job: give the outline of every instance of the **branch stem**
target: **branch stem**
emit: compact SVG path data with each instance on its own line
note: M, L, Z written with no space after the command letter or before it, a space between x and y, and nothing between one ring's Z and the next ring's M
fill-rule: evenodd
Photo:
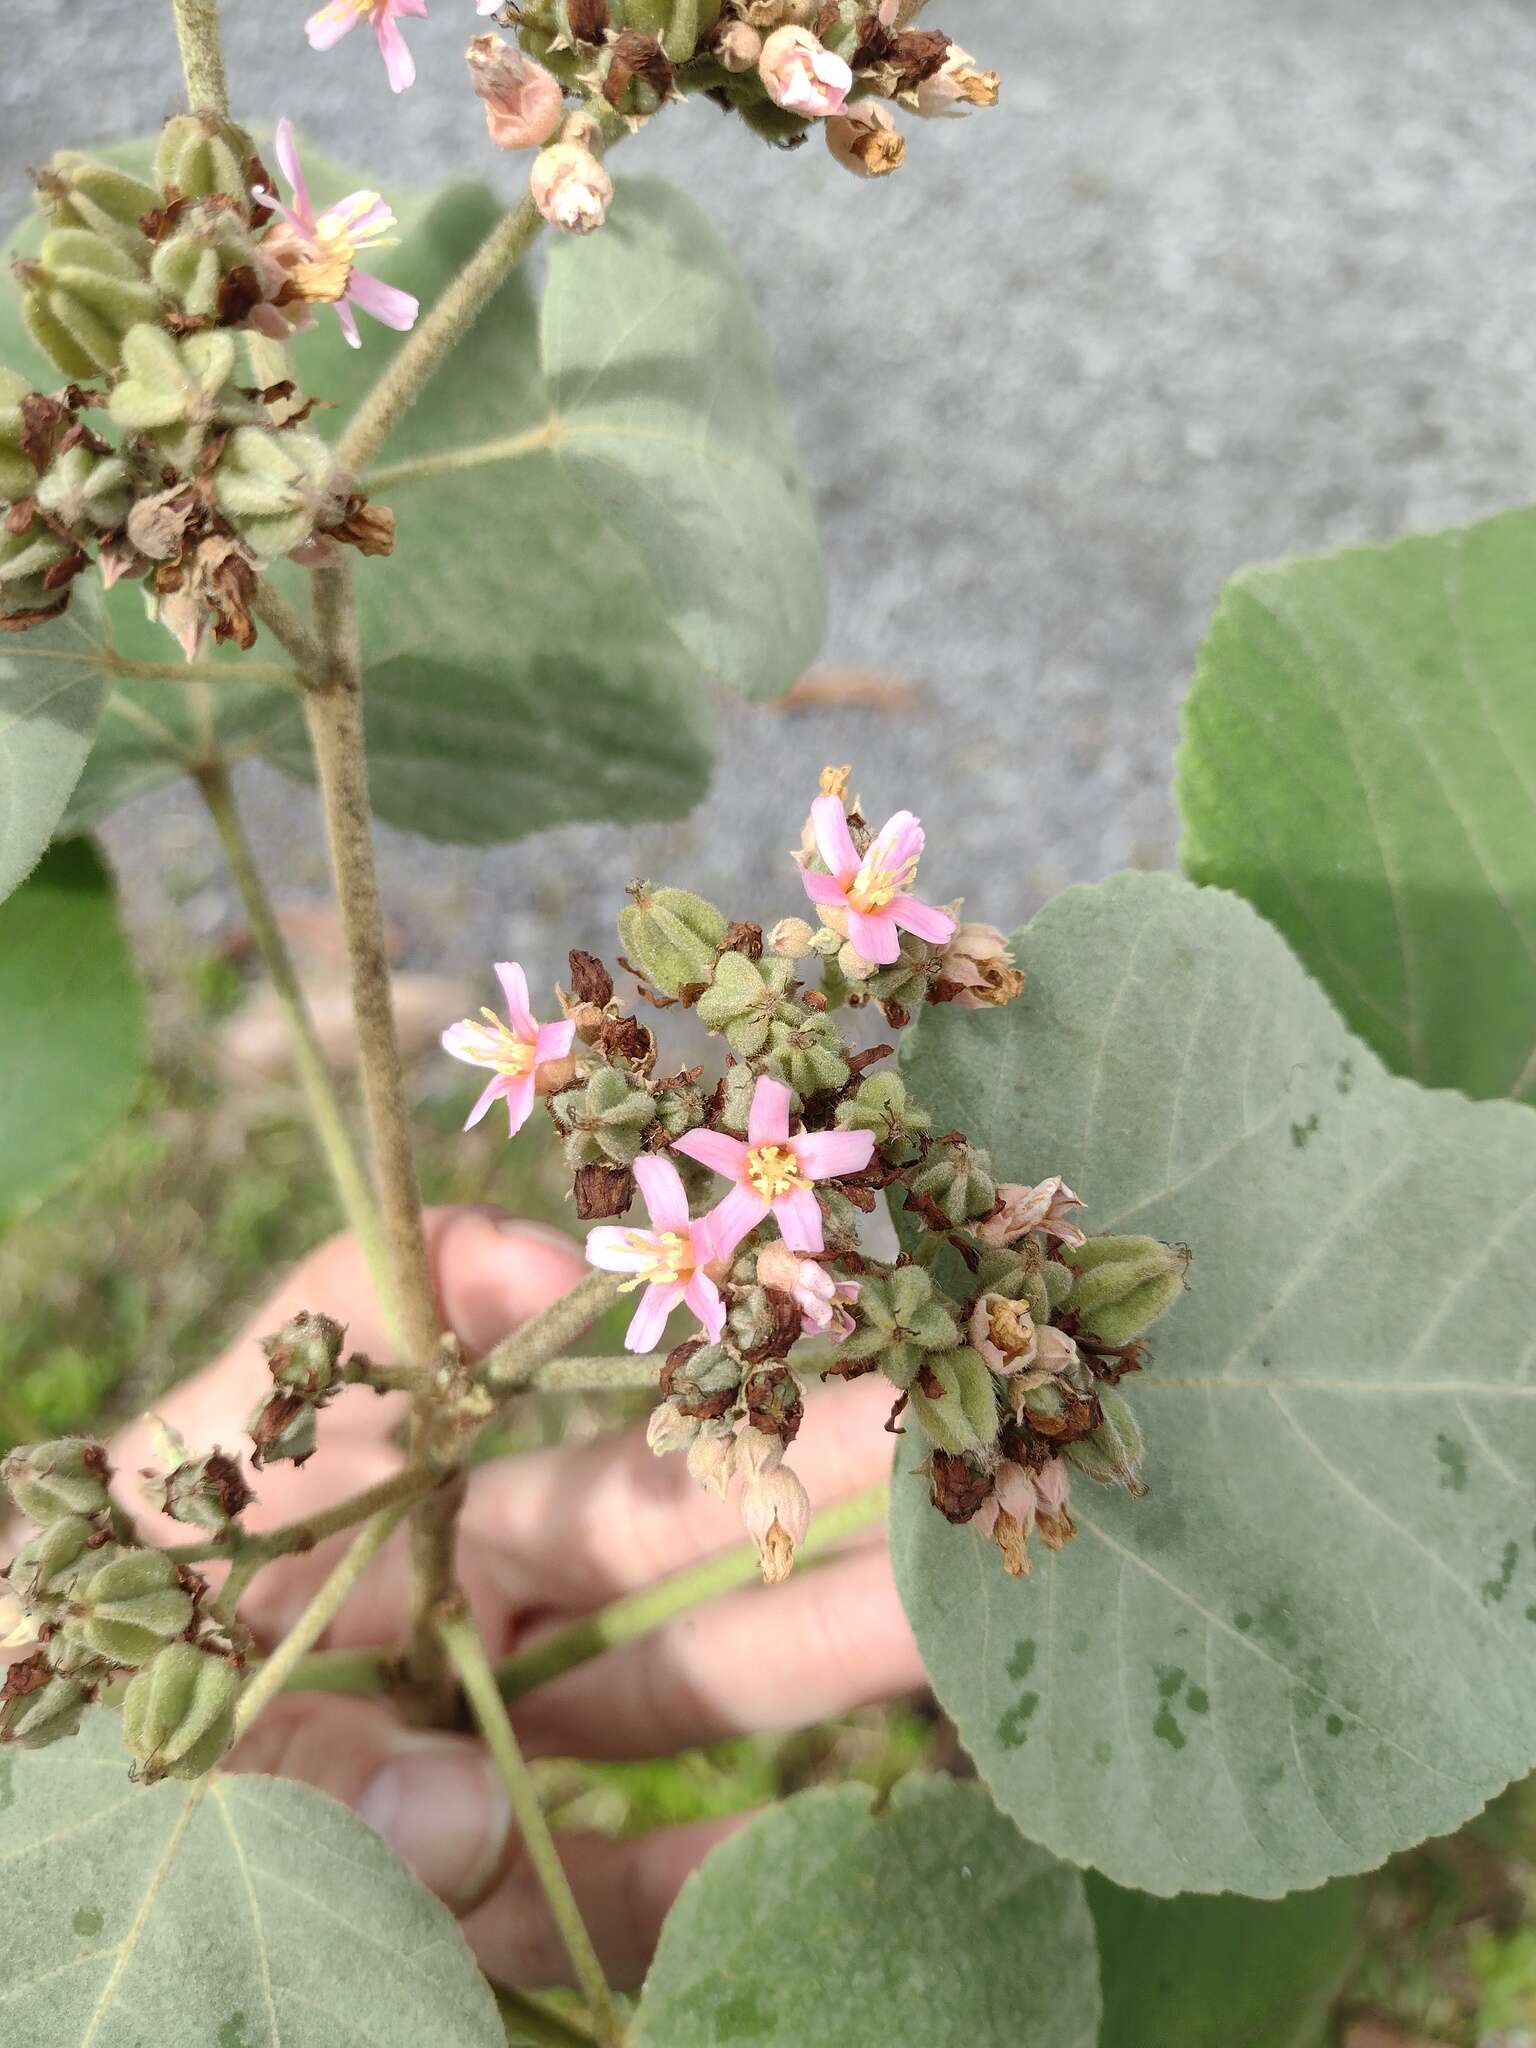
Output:
M302 987L243 828L227 768L221 763L201 768L196 779L244 907L251 934L287 1023L295 1068L313 1130L331 1173L344 1212L363 1252L374 1288L388 1320L397 1327L399 1322L380 1218L361 1158L353 1142L334 1077L321 1046Z
M258 582L252 608L254 613L292 657L299 671L296 681L301 685L313 686L324 670L326 657L320 641L296 611L268 579L264 578ZM233 671L238 675L248 672L243 664Z
M255 1555L264 1564L277 1559L308 1552L330 1537L339 1534L393 1506L411 1506L442 1483L438 1474L407 1468L330 1507L263 1532L242 1535L233 1542L212 1538L171 1548L167 1554L177 1563L195 1563Z
M178 47L185 79L189 106L193 112L209 111L222 116L229 115L228 92L219 23L218 0L173 0Z
M560 1357L617 1301L622 1286L618 1276L595 1269L552 1306L495 1347L482 1362L478 1374L485 1388L499 1400L529 1387L537 1370Z
M598 2040L606 2048L621 2048L624 2026L573 1893L542 1807L536 1786L518 1744L483 1642L468 1613L460 1609L441 1614L436 1626L503 1783L528 1854L592 2018Z
M528 1994L505 1987L497 1987L498 2004L510 2039L537 2044L539 2048L594 2048L595 2038L590 2032Z

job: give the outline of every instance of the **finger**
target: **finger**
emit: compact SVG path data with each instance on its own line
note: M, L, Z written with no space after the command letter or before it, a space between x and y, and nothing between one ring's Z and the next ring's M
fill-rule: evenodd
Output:
M359 1246L352 1236L340 1236L324 1245L296 1268L217 1362L166 1399L159 1412L197 1454L216 1446L237 1449L268 1377L257 1341L306 1307L346 1323L348 1347L387 1361L395 1351ZM427 1248L443 1319L471 1355L478 1355L574 1286L586 1270L578 1249L558 1232L485 1208L458 1207L427 1212ZM260 1500L247 1519L256 1530L323 1506L357 1488L356 1473L333 1455L299 1471L286 1465L269 1469L259 1483ZM385 1448L402 1414L402 1401L351 1388L326 1409L320 1426L330 1449L359 1443ZM154 1461L152 1431L143 1421L122 1432L113 1447L114 1462L125 1476ZM152 1529L158 1540L176 1541L175 1526L161 1518Z
M643 1639L621 1647L541 1688L514 1710L519 1732L531 1753L623 1758L659 1756L747 1732L784 1732L916 1692L927 1682L895 1585L887 1550L862 1549L794 1576L782 1586L750 1588L678 1617Z
M743 1541L738 1508L699 1487L680 1456L657 1458L637 1431L482 1467L472 1476L463 1524L466 1543L479 1554L511 1612L537 1604L581 1611ZM884 1427L895 1398L887 1382L875 1375L811 1398L788 1459L818 1505L877 1482L890 1472L896 1440Z
M532 1987L569 1981L569 1967L498 1778L483 1748L472 1739L410 1732L376 1701L295 1696L275 1701L237 1751L233 1768L298 1779L348 1804L459 1914L481 1964L493 1978ZM686 1874L744 1815L621 1841L574 1833L560 1838L561 1855L585 1920L614 1983L639 1983L663 1920Z

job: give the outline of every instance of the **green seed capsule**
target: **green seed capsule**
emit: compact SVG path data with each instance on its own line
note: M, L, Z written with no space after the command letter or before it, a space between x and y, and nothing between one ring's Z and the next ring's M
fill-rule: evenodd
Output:
M647 1089L636 1087L628 1075L616 1068L600 1068L580 1087L568 1089L550 1098L550 1109L557 1127L566 1134L565 1157L573 1168L599 1164L630 1166L645 1147L645 1133L657 1119L658 1105Z
M16 373L0 366L0 500L12 501L32 494L38 482L37 473L31 461L22 451L23 428L20 402L32 391L28 380Z
M41 285L33 284L23 292L22 303L23 322L31 339L55 364L64 375L73 379L91 379L98 374L98 363L55 312L48 293Z
M716 957L730 929L723 914L703 899L687 891L665 888L652 892L647 885L638 884L634 903L618 915L619 934L627 957L652 985L667 995L677 996L683 988L712 981Z
M708 976L710 985L696 1005L698 1019L708 1030L723 1033L732 1052L740 1059L751 1059L766 1050L771 1024L784 1005L794 974L794 962L777 956L755 962L742 952L724 952Z
M82 1589L66 1625L66 1633L100 1657L125 1666L140 1666L187 1629L193 1617L194 1601L180 1583L177 1567L163 1552L142 1550L124 1553L102 1567Z
M126 464L119 456L96 454L82 444L57 455L36 490L37 503L82 539L115 529L125 521L132 502L131 484Z
M239 1675L227 1660L189 1643L172 1642L130 1682L123 1704L123 1737L145 1783L168 1777L193 1780L213 1769L232 1746L240 1687Z
M988 1214L996 1205L997 1187L986 1152L958 1142L933 1146L912 1180L913 1191L934 1203L951 1224L959 1226Z
M1067 1253L1076 1276L1067 1302L1083 1330L1106 1346L1129 1345L1169 1309L1182 1291L1189 1258L1187 1251L1167 1245L1151 1237L1095 1237Z
M261 564L274 562L312 537L317 525L341 513L341 501L330 482L335 464L330 450L318 436L297 429L280 433L249 425L231 435L214 477L215 499L220 509Z
M0 1479L19 1511L32 1521L45 1525L65 1517L92 1517L102 1514L108 1506L110 1470L104 1446L86 1438L66 1438L18 1448L0 1462Z
M986 1456L995 1444L998 1422L995 1376L976 1352L967 1348L932 1357L908 1391L912 1414L934 1445L953 1455Z
M90 1696L74 1678L55 1675L30 1691L14 1693L0 1705L0 1744L13 1743L26 1750L39 1750L77 1733Z
M1097 1391L1104 1422L1091 1436L1065 1447L1065 1457L1086 1476L1102 1484L1119 1484L1137 1498L1147 1491L1138 1478L1145 1450L1142 1433L1129 1406L1118 1391L1105 1385Z
M77 151L61 150L37 177L39 205L53 226L85 228L105 237L140 264L148 250L140 221L160 205L159 196L152 187L116 167L97 162Z
M5 1576L12 1592L27 1611L46 1613L74 1584L88 1565L93 1567L99 1553L88 1546L100 1544L102 1531L98 1523L78 1516L66 1516L48 1524L19 1551Z
M769 1030L768 1043L761 1062L764 1071L804 1099L845 1087L851 1073L836 1028L829 1018L811 1015L787 1006Z
M217 193L236 200L244 207L249 201L247 170L255 153L249 135L232 123L210 113L200 112L172 117L163 128L155 153L154 176L163 196L203 199Z

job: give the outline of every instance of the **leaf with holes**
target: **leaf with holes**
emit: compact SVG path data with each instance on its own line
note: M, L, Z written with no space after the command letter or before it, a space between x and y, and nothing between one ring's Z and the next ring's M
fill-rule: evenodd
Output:
M491 1993L453 1919L361 1821L327 1797L299 1784L257 1775L133 1788L115 1715L91 1713L80 1736L33 1754L0 1752L0 1860L6 1871L7 1934L0 1951L0 2023L6 2040L60 2048L337 2048L341 2042L367 2042L370 2048L502 2048L505 2038Z
M1243 571L1223 594L1188 702L1178 781L1187 872L1241 892L1284 933L1354 1026L1394 1069L1428 1084L1536 1103L1536 607L1530 594L1536 511L1523 510L1460 530Z
M1077 1540L1014 1582L974 1531L944 1524L915 1477L898 1481L893 1540L902 1595L939 1695L1003 1808L1051 1850L1149 1893L1227 1889L1267 1896L1375 1866L1393 1851L1457 1826L1536 1759L1536 1355L1523 1281L1536 1263L1536 1121L1517 1104L1475 1104L1394 1078L1347 1030L1276 934L1236 898L1165 877L1127 877L1058 897L1017 940L1027 993L1001 1012L928 1011L905 1068L939 1128L966 1128L1014 1180L1061 1171L1087 1198L1094 1230L1149 1232L1194 1248L1188 1291L1155 1333L1152 1369L1126 1387L1147 1439L1145 1500L1074 1481Z
M146 1057L143 995L119 921L113 885L93 847L73 840L51 848L27 881L0 906L0 1016L5 1022L0 1059L0 1220L39 1199L79 1166L131 1102Z
M1093 1925L1079 1876L1025 1841L974 1785L910 1778L897 1787L888 1807L871 1811L869 1790L854 1785L802 1793L733 1836L689 1879L668 1918L636 2015L632 2048L706 2048L739 2040L763 2048L804 2048L831 2041L848 2048L1094 2048L1100 2009Z
M0 901L29 874L52 837L84 766L109 688L101 655L100 628L94 605L87 601L55 621L20 634L0 634Z
M1270 1902L1228 1897L1162 1900L1123 1890L1090 1873L1086 1890L1097 1928L1105 2010L1099 2048L1294 2048L1320 2048L1326 2021L1357 1949L1361 1898L1359 1887L1346 1880Z

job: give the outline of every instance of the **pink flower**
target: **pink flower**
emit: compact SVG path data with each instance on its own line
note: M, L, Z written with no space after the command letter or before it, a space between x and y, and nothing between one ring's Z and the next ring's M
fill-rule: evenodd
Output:
M823 117L839 113L853 85L853 74L846 61L827 49L814 34L801 27L785 25L766 37L758 63L758 72L769 95L781 108L810 117Z
M757 1254L756 1277L759 1284L789 1294L801 1310L803 1335L813 1336L827 1335L841 1342L855 1329L854 1319L843 1304L857 1300L861 1289L858 1282L838 1280L814 1260L803 1259L783 1243L772 1243Z
M1003 1183L998 1188L999 1205L992 1213L971 1228L981 1242L995 1248L1006 1248L1036 1230L1070 1248L1086 1243L1085 1235L1077 1225L1066 1220L1066 1210L1084 1206L1081 1199L1056 1175L1035 1186Z
M588 1233L587 1261L600 1269L633 1275L622 1291L646 1288L626 1335L626 1349L641 1354L653 1351L673 1310L685 1303L698 1318L711 1342L718 1341L724 1328L725 1307L716 1284L705 1269L717 1255L713 1229L715 1214L692 1220L680 1175L669 1159L644 1153L636 1161L633 1170L655 1229L639 1230L621 1226L602 1226Z
M877 965L891 965L900 955L900 931L905 930L926 941L943 946L953 935L957 924L952 914L922 903L910 894L924 846L924 835L919 821L909 811L899 811L887 822L861 859L853 844L841 799L823 794L812 804L811 821L818 850L828 873L802 867L802 880L812 901L835 916L823 920L841 930L835 918L846 917L847 937L858 954Z
M747 1234L772 1213L788 1248L818 1254L823 1248L822 1220L812 1183L861 1170L869 1164L876 1143L873 1132L838 1131L790 1136L789 1128L790 1089L767 1076L758 1077L751 1102L746 1143L720 1132L699 1129L675 1141L674 1148L736 1183L711 1215L718 1257L728 1258Z
M371 21L392 90L399 94L415 81L415 65L397 23L397 16L426 17L426 0L330 0L305 23L309 45L317 51L329 50L363 20Z
M257 249L272 278L274 303L255 308L250 324L280 340L310 323L307 310L294 319L290 301L334 304L347 342L354 348L361 344L353 306L393 329L404 331L414 326L420 307L415 297L355 268L358 250L380 244L397 222L379 193L359 190L317 215L300 163L291 120L279 120L274 136L277 161L292 190L293 206L285 206L272 194L258 190L255 197L278 212L282 219L267 230Z
M450 1055L469 1064L491 1069L495 1075L469 1114L465 1129L475 1127L498 1098L507 1100L510 1134L515 1135L531 1115L539 1088L540 1068L569 1056L576 1029L571 1021L538 1025L531 1014L525 972L518 963L498 963L496 969L507 1005L510 1029L488 1007L481 1011L482 1020L464 1020L443 1032L441 1044Z

